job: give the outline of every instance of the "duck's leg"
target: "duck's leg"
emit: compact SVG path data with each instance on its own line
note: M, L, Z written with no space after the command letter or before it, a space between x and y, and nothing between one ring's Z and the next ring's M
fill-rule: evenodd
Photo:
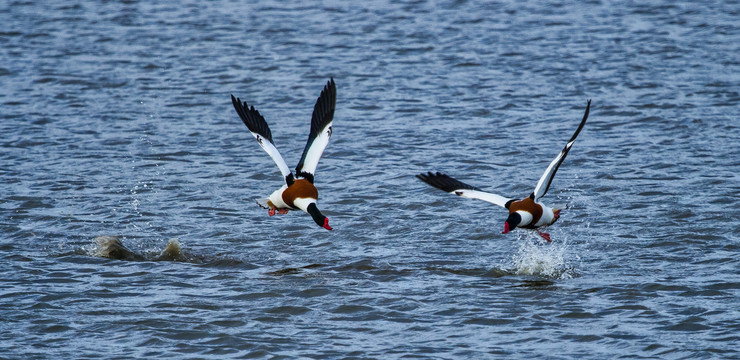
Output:
M277 213L282 215L287 214L288 214L289 210L290 209L286 209L284 208L282 209L277 209Z
M545 240L548 242L551 242L550 234L539 231L541 230L536 230L539 236L540 236Z

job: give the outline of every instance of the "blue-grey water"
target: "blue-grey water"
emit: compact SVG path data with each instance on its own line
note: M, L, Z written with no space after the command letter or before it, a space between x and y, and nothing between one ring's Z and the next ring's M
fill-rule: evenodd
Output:
M342 358L672 358L740 358L740 144L740 4L736 1L439 1L293 2L275 1L10 1L0 5L0 359ZM278 169L242 124L231 105L230 93L257 107L271 125L275 142L291 167L297 162L307 137L311 109L328 78L335 77L338 94L333 135L315 174L322 208L335 231L324 231L302 212L272 217L254 203L282 185ZM415 179L417 173L440 170L470 184L510 197L526 196L578 124L588 99L592 99L591 116L544 199L549 204L567 207L550 229L551 245L524 229L501 235L507 212L487 203L450 196ZM123 245L144 259L130 261L101 257L97 236L119 236ZM154 260L170 239L179 240L184 258L174 261Z

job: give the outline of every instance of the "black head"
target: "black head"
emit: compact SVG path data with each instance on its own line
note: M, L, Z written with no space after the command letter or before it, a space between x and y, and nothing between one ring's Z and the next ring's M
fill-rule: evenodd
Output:
M503 233L505 234L514 229L520 224L522 220L521 215L516 212L514 212L510 214L505 223L505 227Z
M310 203L307 208L307 211L312 217L316 224L328 230L333 230L329 225L329 221L327 217L322 214L318 209L315 203Z

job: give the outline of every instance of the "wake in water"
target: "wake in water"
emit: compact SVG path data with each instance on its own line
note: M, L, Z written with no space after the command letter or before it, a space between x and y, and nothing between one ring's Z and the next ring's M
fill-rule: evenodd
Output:
M83 254L89 256L129 261L163 261L182 262L194 264L205 264L211 266L235 266L252 268L254 266L240 259L216 254L207 254L195 253L183 250L180 242L176 239L172 239L168 241L164 248L154 248L137 251L125 246L119 236L99 236L94 238L92 244L78 249L73 253L78 254ZM134 247L142 248L139 245Z
M511 272L520 275L528 275L559 279L570 279L578 275L574 267L568 261L568 257L573 255L568 253L569 247L567 241L554 241L551 243L546 243L538 236L532 232L519 232L517 242L518 246L517 251L512 257L512 267Z
M169 240L164 249L160 252L144 253L138 253L131 250L124 246L122 242L118 236L99 236L94 239L94 245L87 249L87 254L91 256L108 258L112 259L134 261L184 261L193 262L193 257L184 255L180 243L177 239L173 239Z

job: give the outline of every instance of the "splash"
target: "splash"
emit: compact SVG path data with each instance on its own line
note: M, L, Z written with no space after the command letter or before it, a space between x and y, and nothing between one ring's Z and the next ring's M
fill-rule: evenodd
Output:
M512 257L513 268L511 271L520 275L526 275L560 279L566 279L573 278L576 274L575 269L568 262L569 252L568 254L569 247L567 242L562 238L562 234L558 237L553 237L553 243L545 243L536 233L520 231L517 235L518 250Z

